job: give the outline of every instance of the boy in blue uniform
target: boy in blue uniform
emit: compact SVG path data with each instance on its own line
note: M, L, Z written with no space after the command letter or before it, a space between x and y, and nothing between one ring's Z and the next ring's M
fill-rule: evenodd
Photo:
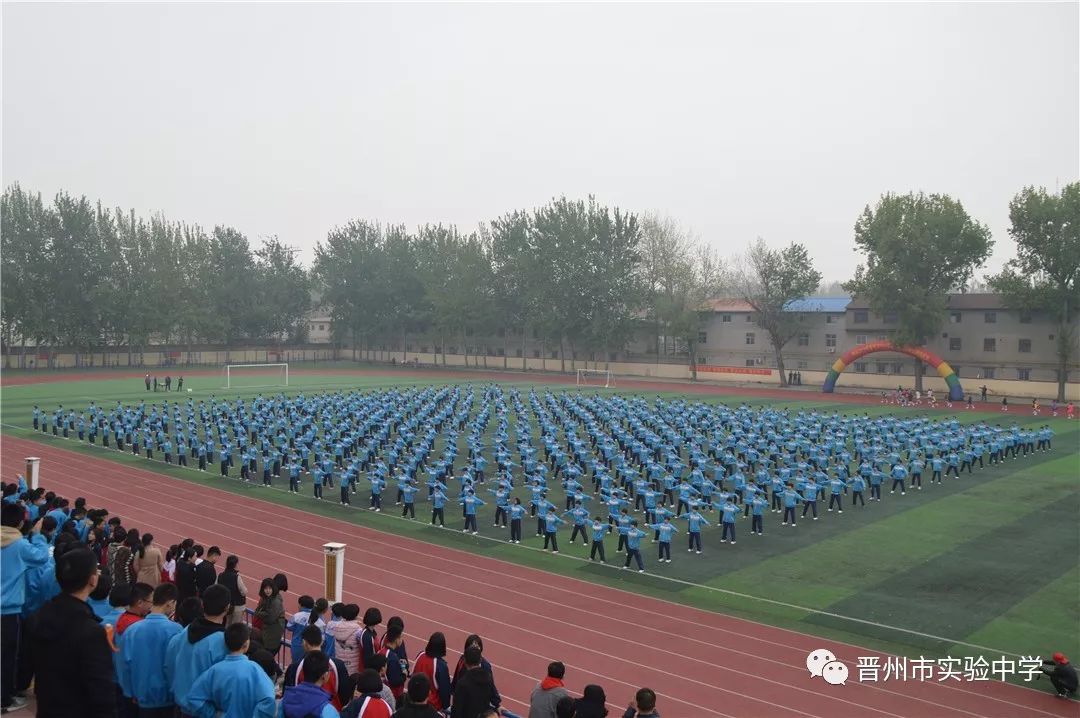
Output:
M632 559L636 560L639 573L644 573L644 567L642 558L640 552L640 541L647 533L638 529L636 520L632 520L629 526L625 527L619 527L618 531L626 536L627 542L626 560L623 569L629 568Z
M592 539L590 554L590 560L595 560L598 553L599 554L601 563L606 563L606 559L603 542L604 536L612 530L609 525L601 521L600 516L596 515L591 525Z
M549 506L544 517L545 526L544 537L544 549L549 549L549 541L552 553L558 553L557 536L557 531L558 525L566 523L565 520L559 517L555 510L554 506Z
M212 718L217 715L226 718L273 718L276 710L274 685L261 667L246 656L250 640L250 630L246 624L237 623L229 626L225 632L225 644L229 653L223 660L213 665L196 680L187 698L186 709L196 718Z
M702 553L701 532L702 526L706 526L710 523L695 509L683 514L677 518L687 521L688 535L688 552L694 551L698 554Z
M132 696L137 703L139 715L151 718L168 718L175 713L174 700L165 670L166 654L169 641L184 628L169 618L175 610L178 593L175 584L161 584L154 589L152 611L142 620L131 625L123 634L121 656L125 666L124 672L128 679Z
M671 562L671 554L670 549L672 536L678 531L670 522L670 517L665 517L662 523L650 524L649 527L656 531L659 538L658 549L658 562Z

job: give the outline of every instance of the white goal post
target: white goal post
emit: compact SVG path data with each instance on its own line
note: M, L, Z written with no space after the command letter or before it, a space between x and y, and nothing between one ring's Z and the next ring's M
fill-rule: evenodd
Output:
M576 382L577 386L602 386L605 388L610 388L615 386L614 375L609 370L589 369L577 369Z
M226 364L223 369L223 388L227 389L236 388L258 388L284 385L289 386L288 363L264 363L260 364Z

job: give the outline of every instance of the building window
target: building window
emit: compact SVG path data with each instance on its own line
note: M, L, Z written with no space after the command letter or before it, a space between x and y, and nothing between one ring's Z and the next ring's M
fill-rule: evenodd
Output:
M440 345L435 345L434 348L434 353L438 354L442 353L442 346Z
M747 332L745 336L745 345L755 345L755 333L751 332Z
M962 351L962 342L961 338L957 337L953 337L949 339L949 347L950 351Z
M957 324L961 323L962 316L961 312L955 311L949 313L949 319L950 323Z
M836 334L825 334L825 346L831 348L835 348L837 344L836 338L837 340Z
M617 352L609 352L608 356L608 360L611 362L617 361Z
M325 329L325 325L320 323L318 327L319 331L324 331Z
M1017 376L1018 380L1023 381L1030 381L1030 368L1017 368Z
M877 341L887 341L888 339L888 335L884 334L878 334L876 338Z
M1032 313L1029 311L1021 311L1019 314L1019 321L1026 324L1032 322Z
M1031 339L1019 339L1018 346L1019 352L1024 353L1031 353Z
M888 311L883 314L883 321L887 324L895 324L898 319L897 312L893 311Z
M539 349L534 349L533 352L533 356L538 359L541 357L541 353Z
M731 314L722 314L721 319L722 323L729 323L733 320Z
M804 347L809 346L809 333L800 333L798 336L798 346Z
M996 312L986 312L984 315L984 323L996 323Z
M828 314L826 316L826 324L831 324L836 323L837 319L836 315Z
M522 358L522 350L518 347L515 351L515 357L520 358Z
M887 364L884 362L876 362L876 373L881 374L887 374Z
M553 349L550 353L550 359L558 359L558 351Z
M867 362L856 362L854 366L857 373L866 373L867 369Z
M868 312L865 310L857 310L853 312L853 323L868 323Z
M867 343L867 335L856 335L856 345L862 345Z
M899 362L894 362L892 365L892 374L903 374L903 364Z
M982 372L982 379L995 379L995 367L983 367Z
M753 315L749 314L745 315L745 321L748 322L752 322L753 320Z
M996 352L996 338L984 338L984 352Z
M707 332L699 332L698 334L697 341L699 344L703 344L707 343Z
M756 365L756 363L754 359L746 359L745 362L745 366L750 367L752 367Z
M498 348L497 351L497 355L500 356L505 356L505 352L504 348Z
M797 368L800 369L805 369L809 366L807 361L798 361L797 364Z
M421 346L421 353L428 353L428 347L426 346Z
M450 346L447 351L451 354L457 354L457 347L455 346Z

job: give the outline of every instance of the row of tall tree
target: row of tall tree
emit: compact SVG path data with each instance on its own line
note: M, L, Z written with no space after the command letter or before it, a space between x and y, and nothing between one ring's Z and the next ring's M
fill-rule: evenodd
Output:
M821 275L802 243L773 248L759 238L738 258L720 258L713 246L664 216L636 214L588 199L559 198L532 210L512 211L467 233L454 226L426 225L415 229L357 219L334 229L317 245L311 270L298 265L293 250L272 237L254 249L244 235L230 227L202 228L157 216L141 217L61 192L50 205L15 184L4 191L2 208L3 336L88 349L100 345L137 347L151 341L233 343L245 340L303 337L303 316L316 296L331 313L337 341L359 348L407 344L409 334L435 335L441 346L473 347L470 336L500 336L510 356L514 343L534 338L566 355L597 359L622 348L645 326L657 338L674 339L695 364L705 301L716 296L739 297L754 307L756 322L770 338L781 380L785 381L784 347L799 331L796 314L785 310L791 301L821 291ZM992 250L991 232L948 195L886 194L862 212L854 227L855 247L866 259L843 289L865 296L874 312L897 315L896 342L923 345L945 322L947 294L968 287ZM1059 390L1062 394L1075 344L1076 284L1080 268L1080 182L1053 193L1029 186L1010 203L1011 233L1019 252L1004 272L986 280L1018 307L1048 314L1058 323Z
M199 342L227 344L285 336L303 326L299 320L311 306L310 276L294 257L293 250L273 237L253 248L246 237L234 228L219 226L208 232L196 225L170 221L160 216L143 217L61 192L50 204L16 184L7 188L0 201L0 255L2 279L0 307L4 343L70 347L81 352L107 346L134 350L153 342L192 344Z

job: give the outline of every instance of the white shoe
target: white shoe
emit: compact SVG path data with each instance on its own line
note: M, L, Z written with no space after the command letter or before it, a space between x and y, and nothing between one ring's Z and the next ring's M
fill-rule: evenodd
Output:
M703 553L699 550L695 552L698 554L700 554Z
M474 535L478 535L478 531L473 531L472 534Z
M731 540L730 543L732 545L733 545L737 542L735 540Z
M638 571L639 573L643 573L646 571L643 569L639 569Z

